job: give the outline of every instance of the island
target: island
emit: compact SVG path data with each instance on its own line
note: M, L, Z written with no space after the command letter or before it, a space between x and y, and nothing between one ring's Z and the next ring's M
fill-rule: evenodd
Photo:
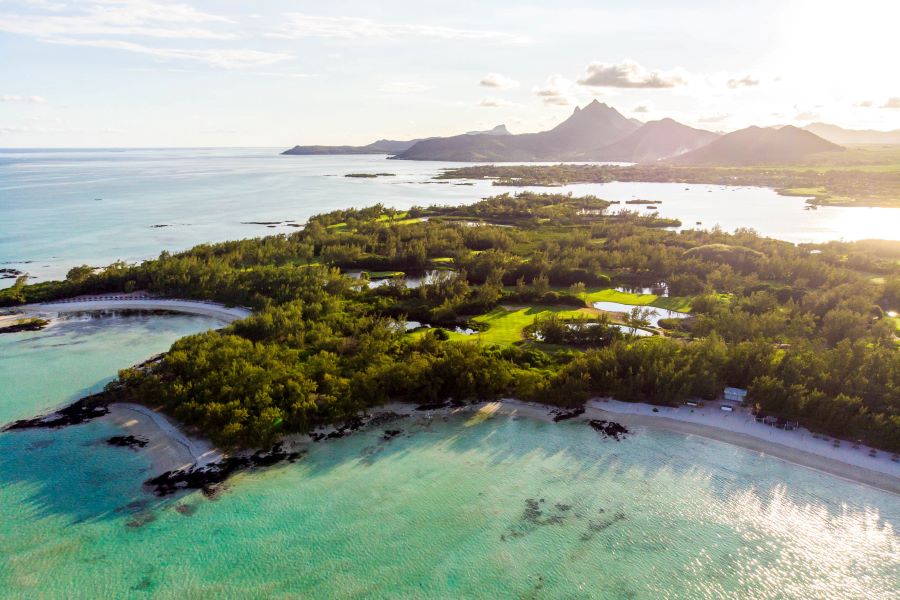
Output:
M251 308L222 329L182 338L162 357L123 371L104 391L67 409L79 422L104 413L110 402L151 407L224 450L256 449L245 462L205 467L215 479L245 465L293 458L279 443L288 435L321 431L348 432L361 427L376 409L399 402L428 409L508 398L567 410L578 409L600 397L674 408L688 402L718 402L727 386L742 389L756 416L895 453L900 451L900 351L897 345L898 321L887 312L900 306L900 244L889 242L839 242L798 246L747 232L676 231L655 215L627 211L608 214L609 202L592 196L525 193L498 195L467 206L432 206L400 211L381 206L336 211L311 218L304 229L288 234L205 245L135 265L116 263L104 269L73 268L66 280L29 285L23 280L0 293L0 304L11 307L87 295L122 294L132 292ZM11 423L10 429L47 425L47 418ZM628 291L640 286L658 286L665 294ZM384 273L383 285L371 284Z

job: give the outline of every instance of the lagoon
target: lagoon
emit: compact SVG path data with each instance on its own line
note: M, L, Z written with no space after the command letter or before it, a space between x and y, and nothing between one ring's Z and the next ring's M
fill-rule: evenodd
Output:
M431 178L442 169L461 165L454 163L390 161L383 156L280 156L276 148L228 149L6 150L0 151L0 210L4 216L0 230L0 267L30 272L38 281L63 277L68 269L79 264L102 266L119 259L134 261L156 257L162 250L184 250L196 244L295 231L311 215L341 208L368 206L378 201L401 210L416 205L468 203L495 194L526 189L591 194L623 203L614 209L635 208L623 202L632 199L661 200L657 211L661 216L681 218L684 228L721 226L726 231L749 226L762 234L798 243L869 237L900 240L900 209L825 207L810 212L801 198L779 196L770 189L655 183L576 184L559 188L512 188L491 186L487 181L435 181ZM347 178L346 173L388 171L397 174L393 177ZM0 286L11 285L12 279L3 279Z

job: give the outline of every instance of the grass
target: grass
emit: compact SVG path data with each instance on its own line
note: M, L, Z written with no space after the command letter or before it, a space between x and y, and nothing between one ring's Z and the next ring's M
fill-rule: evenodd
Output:
M640 294L625 292L608 288L593 288L586 291L582 296L586 302L593 303L602 301L641 306L651 306L679 312L690 312L693 297L663 297L652 294Z
M900 317L885 317L885 320L890 323L893 323L894 326L896 331L900 332Z
M596 315L589 309L572 309L568 307L532 306L510 310L499 307L485 314L476 317L472 320L485 326L485 330L473 335L467 335L449 331L450 340L457 341L478 341L485 344L510 345L524 340L523 333L524 329L533 324L537 317L555 314L563 318L572 319L582 316L591 318ZM425 329L413 332L409 335L424 335Z

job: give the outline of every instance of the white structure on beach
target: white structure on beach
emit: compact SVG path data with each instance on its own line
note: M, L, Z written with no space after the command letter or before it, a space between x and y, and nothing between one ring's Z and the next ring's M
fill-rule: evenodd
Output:
M732 402L742 403L746 400L747 390L742 388L726 387L724 391L724 400Z

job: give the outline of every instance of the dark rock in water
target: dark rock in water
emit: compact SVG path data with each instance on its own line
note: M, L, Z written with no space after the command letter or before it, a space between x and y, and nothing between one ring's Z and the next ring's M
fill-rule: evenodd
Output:
M561 409L553 411L553 422L559 422L575 418L585 413L585 407L577 407L569 410Z
M452 404L448 401L439 401L441 402L427 403L419 405L414 409L417 411L424 411L437 410L447 408Z
M17 269L11 268L0 268L0 279L14 279L24 275L24 272Z
M144 512L136 514L130 521L126 522L126 526L132 528L137 528L142 527L156 520L156 515L151 512Z
M610 421L594 419L589 422L589 423L592 428L606 437L610 437L618 441L625 438L629 434L629 430L621 424Z
M0 327L0 334L7 333L14 333L30 331L39 331L45 328L49 323L49 321L44 319L35 318L33 319L28 319L24 321L3 327Z
M109 445L119 447L126 447L135 449L144 447L150 442L145 438L128 435L125 436L114 436L109 438L106 442Z
M105 415L109 412L107 405L109 399L107 395L102 392L81 399L70 405L50 414L30 419L19 420L5 426L2 430L7 431L23 429L46 428L56 428L83 423Z
M402 430L385 430L383 435L383 439L386 440L390 440L399 435L402 434Z
M357 431L363 427L366 423L362 418L357 417L353 417L329 433L317 432L312 432L309 434L312 440L317 442L327 439L338 439Z
M197 509L196 505L190 504L178 504L175 508L176 512L182 515L186 516L190 516L194 514Z
M394 412L387 412L385 413L380 413L368 420L367 426L376 427L384 425L405 418L405 416Z
M199 489L208 496L214 495L218 490L220 485L237 472L257 467L267 467L283 462L294 462L303 454L299 452L289 452L283 449L283 445L279 443L268 450L260 450L250 455L228 457L220 461L201 467L184 470L169 471L148 480L144 483L153 489L156 495L162 497L173 494L180 490Z

